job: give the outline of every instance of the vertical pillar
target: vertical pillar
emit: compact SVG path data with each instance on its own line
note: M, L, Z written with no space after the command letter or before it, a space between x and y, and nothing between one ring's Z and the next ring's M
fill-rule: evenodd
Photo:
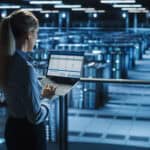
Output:
M70 24L70 13L68 11L66 14L66 32L70 31L69 30Z
M146 13L145 15L146 19L146 27L148 27L149 23L150 13Z
M91 21L92 17L91 19L92 14L90 13L88 13L88 27L91 27Z
M138 18L137 13L134 13L134 32L137 32L138 22Z
M60 12L58 16L58 32L61 32L62 30L62 12Z
M129 30L129 13L127 13L126 20L126 32L130 31Z

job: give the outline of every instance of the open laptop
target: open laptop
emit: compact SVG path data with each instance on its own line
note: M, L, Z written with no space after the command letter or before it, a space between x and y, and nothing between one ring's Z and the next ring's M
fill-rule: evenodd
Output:
M48 68L47 75L47 77L40 82L44 85L49 84L50 84L55 86L56 88L55 94L58 95L64 95L68 93L72 88L74 84L78 81L79 81L80 77L81 77L82 73L83 66L84 56L80 56L71 54L70 55L66 54L51 54L50 56Z

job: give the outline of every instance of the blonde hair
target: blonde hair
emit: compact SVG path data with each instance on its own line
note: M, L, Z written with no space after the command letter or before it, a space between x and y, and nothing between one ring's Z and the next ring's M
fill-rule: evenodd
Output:
M2 20L0 27L0 43L1 51L3 51L3 53L10 56L14 55L16 48L16 40L23 36L24 34L34 30L38 28L39 22L38 24L38 20L31 12L21 9L23 10L19 10L15 11L7 17Z
M0 24L0 85L3 79L1 77L7 75L6 70L8 70L9 57L13 56L15 54L16 48L16 43L18 39L23 38L24 34L29 33L27 32L33 31L37 29L39 25L38 19L30 12L22 9L20 10L15 11L7 17L2 20ZM5 72L5 75L1 75L4 74Z
M0 45L1 49L0 50L2 54L3 52L3 54L11 56L14 55L16 47L16 43L14 35L13 35L10 23L10 17L8 17L3 20L2 21L0 27Z

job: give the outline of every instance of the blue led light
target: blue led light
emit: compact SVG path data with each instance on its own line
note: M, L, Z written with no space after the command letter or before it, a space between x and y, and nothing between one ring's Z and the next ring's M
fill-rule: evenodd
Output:
M2 11L1 13L1 17L4 18L7 16L7 11Z
M1 144L5 143L5 139L4 138L0 138L0 144Z
M127 14L126 13L122 13L122 17L125 18L127 17Z
M62 18L66 18L66 14L64 13L62 13Z
M97 13L94 13L93 16L95 18L99 17L98 16Z
M49 14L46 13L45 16L45 18L49 18Z

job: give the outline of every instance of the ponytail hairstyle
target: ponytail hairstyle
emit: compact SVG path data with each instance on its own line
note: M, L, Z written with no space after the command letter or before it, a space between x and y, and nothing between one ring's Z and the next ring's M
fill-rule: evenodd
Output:
M8 74L10 61L13 55L15 54L17 42L20 40L18 39L23 39L25 34L26 34L29 32L35 31L38 28L39 24L38 19L30 12L26 10L21 9L21 10L14 11L14 12L5 18L0 22L0 87L2 87L6 84L7 80L7 76Z
M13 56L15 52L16 48L16 46L15 37L14 37L10 23L10 18L9 16L7 17L6 18L2 20L0 27L0 49L1 47L0 51L4 54L8 56Z

